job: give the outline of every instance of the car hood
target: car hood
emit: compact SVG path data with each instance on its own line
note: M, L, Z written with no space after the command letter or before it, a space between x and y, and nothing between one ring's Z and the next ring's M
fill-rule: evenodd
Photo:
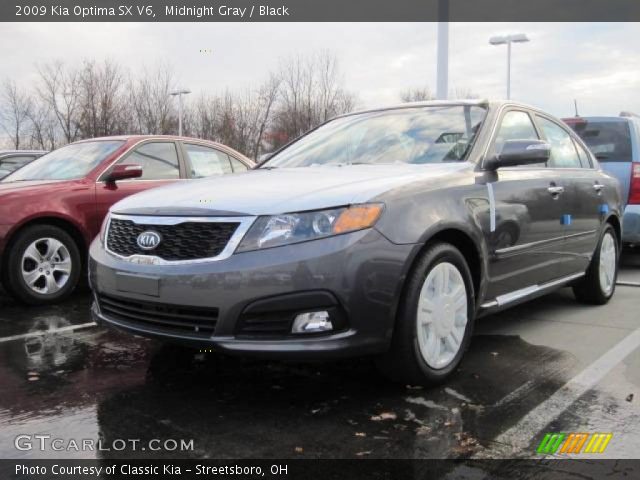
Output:
M177 183L143 192L126 198L113 206L110 211L118 213L157 215L190 214L225 215L265 215L327 208L369 201L388 191L417 181L432 180L436 183L440 177L470 168L467 162L430 165L362 165L309 167L303 168L259 169L240 174L223 176Z

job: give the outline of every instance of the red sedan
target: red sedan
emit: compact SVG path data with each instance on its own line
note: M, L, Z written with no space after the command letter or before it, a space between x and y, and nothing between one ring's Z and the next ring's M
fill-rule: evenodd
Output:
M88 246L99 231L101 224L110 206L126 196L171 182L246 171L254 166L253 162L236 151L217 143L189 138L162 136L118 136L79 141L68 145L43 156L8 176L0 182L0 275L6 291L24 302L31 304L51 303L67 297L77 285L83 272Z

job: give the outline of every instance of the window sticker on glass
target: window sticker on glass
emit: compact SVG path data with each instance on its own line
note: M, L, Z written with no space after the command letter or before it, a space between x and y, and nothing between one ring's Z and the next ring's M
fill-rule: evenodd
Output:
M225 174L217 156L212 152L201 152L190 152L190 156L193 174L199 177L205 177L213 175L220 175Z
M214 149L199 145L187 144L186 147L191 165L191 176L194 178L201 178L210 176L227 174L231 173L231 166L227 155Z

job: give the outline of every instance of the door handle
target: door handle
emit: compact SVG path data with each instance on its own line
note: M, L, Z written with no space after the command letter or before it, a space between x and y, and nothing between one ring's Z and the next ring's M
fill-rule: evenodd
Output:
M600 194L604 187L604 185L599 183L595 183L593 186L594 190L599 194Z
M555 196L559 195L564 192L564 187L560 186L551 186L547 188L548 192Z

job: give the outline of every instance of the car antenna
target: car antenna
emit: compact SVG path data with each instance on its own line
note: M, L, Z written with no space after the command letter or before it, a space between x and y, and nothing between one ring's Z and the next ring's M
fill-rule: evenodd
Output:
M575 117L579 117L577 101L578 100L574 99L575 116Z

